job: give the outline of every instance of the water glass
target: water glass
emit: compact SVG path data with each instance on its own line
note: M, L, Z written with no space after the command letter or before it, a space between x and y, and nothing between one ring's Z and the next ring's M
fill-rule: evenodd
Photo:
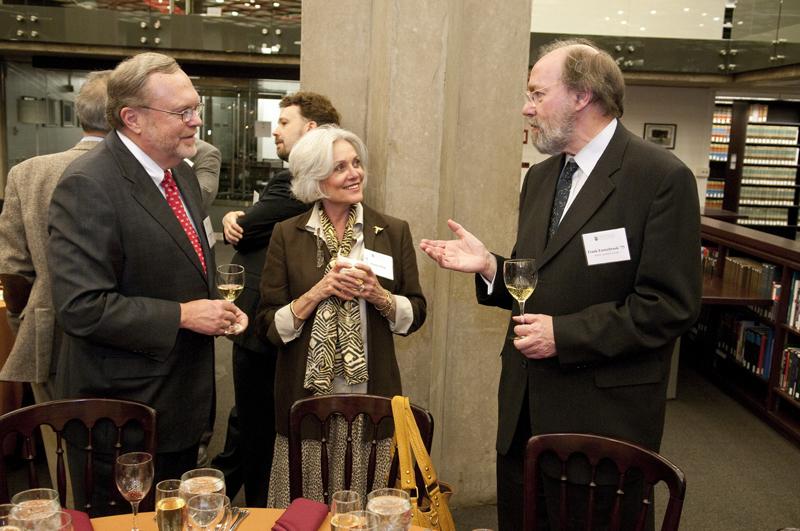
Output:
M410 528L412 513L410 501L408 493L400 489L386 488L375 490L369 493L366 509L376 514L378 518L378 525L382 530L393 531L405 531Z
M10 504L0 504L0 531L17 531L20 529L15 525L16 521L12 519L11 514L12 509L15 507L14 505L9 503Z
M331 499L331 505L330 509L331 515L334 515L342 513L348 513L354 511L361 510L362 508L361 496L358 492L350 490L342 490L334 493Z
M378 515L370 511L357 510L346 513L340 513L331 519L331 527L332 531L376 531L384 528L379 528L380 519Z
M46 529L48 529L55 531L73 531L72 518L71 514L67 512L62 510L57 512L49 521L52 525Z
M200 494L208 494L215 493L225 495L225 486L224 475L220 470L212 468L201 468L188 471L181 476L180 495L187 503L192 496Z
M15 521L15 525L21 529L35 529L40 528L46 524L57 512L61 510L58 494L55 490L46 488L38 488L36 489L31 489L20 492L13 496L11 500L13 507L10 512L10 516Z
M186 522L186 501L180 495L180 490L181 480L174 479L160 481L156 486L155 502L156 504L156 520L159 531L182 531L183 527Z
M189 521L192 527L198 527L202 530L207 530L214 527L222 521L224 514L224 504L226 496L216 493L209 494L201 494L191 497L188 502L188 509Z

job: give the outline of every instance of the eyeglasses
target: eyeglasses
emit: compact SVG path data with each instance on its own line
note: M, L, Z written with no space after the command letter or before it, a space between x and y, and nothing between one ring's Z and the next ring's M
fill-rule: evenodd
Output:
M161 109L151 107L142 105L141 107L147 109L180 116L182 121L187 125L194 117L195 113L199 116L201 115L204 107L204 103L199 103L196 107L184 109L183 111L172 111Z
M534 91L525 91L524 94L527 101L535 106L541 104L547 94L545 90L559 83L555 82L545 87L538 89Z

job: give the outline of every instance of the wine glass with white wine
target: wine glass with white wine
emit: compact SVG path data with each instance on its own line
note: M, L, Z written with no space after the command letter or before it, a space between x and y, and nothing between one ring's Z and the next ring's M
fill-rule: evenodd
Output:
M520 310L520 314L523 318L524 323L525 304L527 300L533 293L536 287L538 280L538 273L535 259L529 258L523 259L512 259L504 261L503 273L504 282L507 289L512 296L518 303ZM519 339L522 337L514 335L512 339Z
M230 302L234 302L243 290L245 282L245 271L243 266L236 264L225 264L217 267L216 272L216 284L221 296L226 300ZM232 324L226 333L234 333L238 331L239 324Z

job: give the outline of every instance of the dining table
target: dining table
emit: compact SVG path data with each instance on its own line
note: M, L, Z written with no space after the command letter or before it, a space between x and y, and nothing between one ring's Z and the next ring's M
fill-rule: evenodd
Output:
M243 520L237 531L269 531L285 510L273 508L249 508L250 513L248 517ZM130 529L132 518L131 513L106 517L96 518L91 520L93 531L121 531ZM137 524L139 531L157 531L154 512L145 512L137 514ZM329 515L317 531L331 531ZM424 531L424 528L411 525L411 531Z

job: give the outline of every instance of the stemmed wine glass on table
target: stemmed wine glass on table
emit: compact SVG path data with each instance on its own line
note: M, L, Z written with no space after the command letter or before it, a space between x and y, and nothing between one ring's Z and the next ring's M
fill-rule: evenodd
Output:
M234 302L243 290L245 281L245 271L242 265L235 264L225 264L217 267L216 274L216 283L218 290L223 298L229 302ZM233 324L226 333L233 333L238 332L238 324Z
M526 301L533 293L536 287L538 280L538 273L535 259L529 258L511 259L505 261L503 267L503 277L505 286L511 295L518 303L520 310L520 315L524 321L524 310ZM512 339L521 339L521 337L514 335Z
M149 491L152 484L154 473L152 457L149 453L141 452L131 452L119 456L116 461L115 472L116 486L123 497L131 503L133 516L132 525L132 531L137 531L136 518L138 511L139 504Z

